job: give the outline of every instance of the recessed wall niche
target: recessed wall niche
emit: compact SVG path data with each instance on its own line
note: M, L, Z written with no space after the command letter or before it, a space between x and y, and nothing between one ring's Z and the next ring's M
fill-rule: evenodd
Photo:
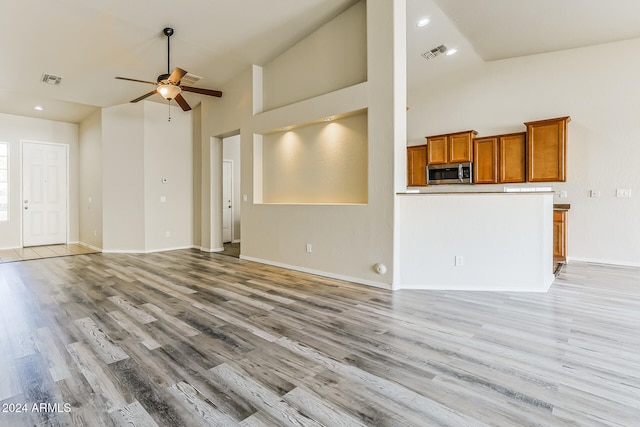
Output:
M368 195L368 154L367 111L329 121L324 121L264 135L255 139L257 146L254 151L256 166L253 171L262 179L255 183L262 186L262 203L271 204L366 204ZM259 197L256 202L260 203Z

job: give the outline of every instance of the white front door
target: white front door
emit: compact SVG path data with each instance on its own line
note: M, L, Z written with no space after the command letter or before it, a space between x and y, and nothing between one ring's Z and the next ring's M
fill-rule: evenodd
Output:
M22 147L23 157L22 173L23 199L23 246L34 246L67 243L67 196L68 192L67 175L67 147L64 145L24 142Z
M232 206L233 184L233 163L227 160L223 160L223 180L222 203L222 235L223 243L232 242L233 239L232 234L233 210Z

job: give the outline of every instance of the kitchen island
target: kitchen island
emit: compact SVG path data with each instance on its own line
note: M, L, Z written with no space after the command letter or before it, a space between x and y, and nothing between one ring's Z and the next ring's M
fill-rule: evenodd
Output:
M394 289L432 289L498 291L523 291L546 292L554 280L553 267L553 191L501 192L444 192L400 193L396 195L398 222L396 247L398 255L394 277Z

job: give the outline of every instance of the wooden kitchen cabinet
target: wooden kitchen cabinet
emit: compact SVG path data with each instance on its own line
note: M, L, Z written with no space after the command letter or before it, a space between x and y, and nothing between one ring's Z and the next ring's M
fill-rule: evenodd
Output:
M525 182L526 178L525 160L526 154L526 133L522 132L509 134L500 135L498 143L499 149L498 157L499 161L498 169L499 173L498 182L503 183L520 183Z
M523 132L478 138L475 138L473 147L474 175L474 182L478 184L512 183L525 182L526 177L525 172L525 144L526 134Z
M422 145L420 146L407 147L407 186L426 186L426 176L427 154L427 145Z
M494 137L475 138L473 144L473 179L475 184L489 184L498 182L498 137L492 136Z
M554 263L562 262L566 262L567 252L567 210L553 210L553 247Z
M469 162L473 161L473 139L478 132L472 130L468 131L426 137L427 141L427 163L431 165L438 164Z
M550 119L525 123L527 130L526 146L527 150L527 181L532 182L562 182L566 181L566 147L567 125L571 117L559 117L561 118Z
M427 137L427 164L443 164L448 163L448 135L440 135L442 136Z

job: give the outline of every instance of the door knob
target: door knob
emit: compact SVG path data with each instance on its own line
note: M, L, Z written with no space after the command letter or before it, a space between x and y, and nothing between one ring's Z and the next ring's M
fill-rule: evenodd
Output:
M28 200L24 200L25 205L27 202L28 204Z
M30 207L26 206L24 208L25 210L29 210L27 209Z

